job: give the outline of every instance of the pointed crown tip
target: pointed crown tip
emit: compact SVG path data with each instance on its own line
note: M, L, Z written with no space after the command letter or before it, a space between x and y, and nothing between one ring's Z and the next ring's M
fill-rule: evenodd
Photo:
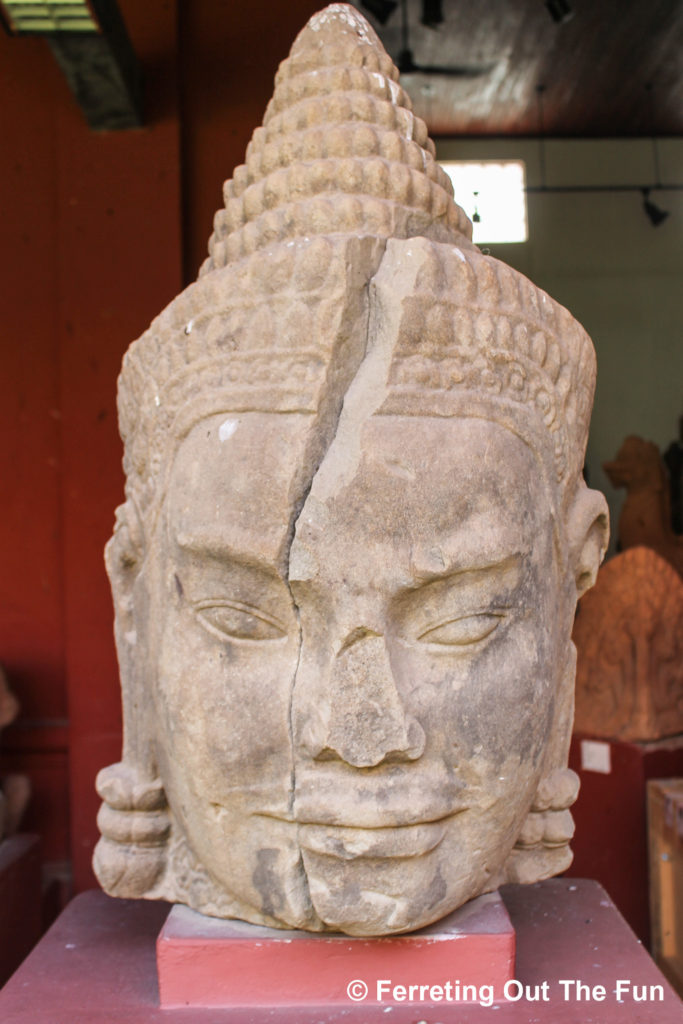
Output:
M255 130L244 161L224 187L225 208L217 213L203 274L235 262L257 250L303 235L346 233L404 238L417 235L468 244L472 228L464 212L454 202L451 181L435 160L435 149L424 122L412 113L412 102L400 85L398 72L371 25L349 4L332 4L312 17L296 39L275 80L275 90L260 127Z
M308 44L313 33L322 38L333 34L337 37L346 35L352 37L355 41L383 48L381 41L367 19L352 5L343 3L334 3L313 15L298 36L293 45L292 52L299 46Z

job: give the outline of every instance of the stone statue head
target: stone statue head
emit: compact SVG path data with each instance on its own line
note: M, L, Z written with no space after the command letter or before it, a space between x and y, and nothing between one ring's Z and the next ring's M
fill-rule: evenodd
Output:
M178 900L206 913L276 926L377 935L419 928L505 880L534 881L567 868L577 778L566 769L576 664L570 637L577 596L592 584L606 544L607 514L603 497L587 489L581 475L595 375L591 341L569 313L515 271L478 252L422 122L413 116L395 69L369 25L354 8L336 3L310 20L280 68L272 101L226 191L200 278L173 301L127 353L118 386L128 488L106 556L114 593L125 722L123 759L97 777L102 804L95 871L110 894Z

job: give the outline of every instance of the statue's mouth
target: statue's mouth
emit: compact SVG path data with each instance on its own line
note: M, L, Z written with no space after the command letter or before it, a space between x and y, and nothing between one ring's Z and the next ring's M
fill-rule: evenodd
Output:
M358 858L389 858L394 859L419 857L431 852L439 845L445 834L449 820L456 815L452 814L437 821L403 825L378 824L374 827L302 823L299 829L299 841L303 849L316 854L322 854L344 860L352 860Z
M372 769L366 772L326 765L323 769L304 767L296 773L291 818L302 826L318 826L358 834L386 830L407 836L412 829L438 826L476 801L477 788L471 781L467 784L453 773L444 771L441 766L389 765L386 770Z
M432 815L425 808L419 816L404 809L399 819L376 808L372 818L365 813L359 816L349 812L346 820L340 821L338 812L333 822L330 811L319 807L318 813L310 806L305 815L280 818L297 827L298 841L302 848L312 853L333 857L347 861L362 858L394 859L419 857L429 853L440 844L451 822L468 808L463 805L454 808L442 809Z
M328 764L324 770L306 768L297 774L292 805L287 813L260 810L257 814L277 818L297 828L297 840L304 851L345 861L364 858L389 859L416 858L430 853L440 844L453 820L472 806L476 793L460 779L439 769L416 770L414 766L391 765L388 772L359 773L339 765L333 771Z

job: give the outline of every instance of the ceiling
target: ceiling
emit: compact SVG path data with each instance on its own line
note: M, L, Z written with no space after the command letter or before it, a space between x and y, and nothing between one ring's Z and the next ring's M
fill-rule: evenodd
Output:
M677 136L683 134L683 0L564 0L574 16L561 23L555 22L543 0L442 0L443 23L434 29L421 25L423 0L405 0L410 42L415 64L460 67L458 76L415 73L403 75L401 81L413 100L415 110L427 123L433 136L542 135L560 137L602 137ZM357 0L355 4L374 26L395 63L402 48L401 0L383 25Z

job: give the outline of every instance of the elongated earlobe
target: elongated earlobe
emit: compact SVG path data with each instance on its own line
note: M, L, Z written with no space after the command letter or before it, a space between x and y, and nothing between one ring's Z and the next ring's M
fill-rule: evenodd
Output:
M526 819L515 844L504 865L502 879L509 882L531 883L562 872L572 863L572 852L569 845L574 831L573 819L569 809L576 799L579 786L579 778L567 765L573 714L573 700L576 659L575 647L570 644L557 695L554 721L546 749L544 768Z
M105 891L112 895L127 898L149 897L163 874L166 862L166 847L171 824L162 783L158 778L151 781L138 775L136 769L119 762L98 772L96 788L103 800L97 819L101 837L96 847L93 863L94 870Z
M577 589L577 599L594 585L599 567L605 555L609 538L609 513L606 501L602 493L588 488L582 481L579 486L567 517L567 534L569 543L570 557Z
M121 682L124 719L124 752L122 762L103 768L98 774L96 788L103 802L97 815L101 836L96 848L93 863L95 872L105 891L116 896L135 898L155 895L165 872L167 845L171 829L171 820L162 783L158 777L152 754L152 739L144 703L138 697L144 690L144 663L137 640L134 591L144 557L144 544L140 519L133 503L128 500L117 512L114 534L106 546L105 561L112 588L115 611L115 632Z

